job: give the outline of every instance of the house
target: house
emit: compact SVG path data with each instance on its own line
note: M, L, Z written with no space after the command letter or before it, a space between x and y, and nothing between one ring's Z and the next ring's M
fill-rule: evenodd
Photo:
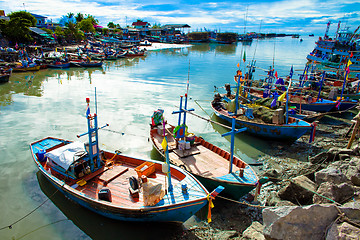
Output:
M46 21L47 17L46 17L39 15L31 13L29 13L33 16L34 16L37 22L36 21L36 26L41 28L42 27L46 26Z
M141 30L147 30L151 25L150 23L141 21L138 20L137 22L133 22L132 25L133 28Z
M8 21L11 19L5 15L5 11L4 10L0 10L0 19L6 20Z

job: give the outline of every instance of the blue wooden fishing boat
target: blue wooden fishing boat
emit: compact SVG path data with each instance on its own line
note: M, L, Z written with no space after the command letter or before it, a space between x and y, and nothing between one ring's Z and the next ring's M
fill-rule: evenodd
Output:
M221 195L237 200L257 187L257 193L259 193L261 185L267 181L267 178L259 179L252 168L245 162L239 158L233 155L234 139L232 141L230 153L206 141L202 138L192 134L187 133L185 121L186 121L186 111L190 111L194 109L186 109L187 101L187 95L185 95L185 106L182 110L182 98L181 96L180 110L172 113L179 113L179 121L177 127L169 124L162 124L161 119L163 119L163 111L159 110L155 111L152 120L150 131L150 139L155 149L165 158L165 152L161 146L165 135L168 141L169 156L170 162L185 169L195 176L208 189L212 189L217 186L221 185L225 188L221 193ZM184 123L181 123L181 115L183 114Z
M69 68L70 66L70 62L55 62L52 64L48 64L47 67L49 68L53 68L60 69Z
M240 78L237 82L237 88L235 96L229 91L227 94L228 98L223 94L216 94L213 101L211 103L211 107L217 116L231 123L235 117L237 127L246 127L246 132L256 136L278 140L289 140L294 141L296 140L306 133L311 131L314 127L309 123L300 119L289 116L287 109L288 109L288 105L286 103L285 112L280 109L275 112L271 120L266 122L262 119L254 117L253 112L253 108L256 107L249 104L243 104L239 105L239 100ZM229 106L230 101L235 105L235 109L231 109ZM266 112L270 112L271 109L259 106ZM228 97L232 98L232 102ZM286 113L286 119L284 116Z
M101 61L92 61L88 62L84 61L70 61L71 66L76 67L83 67L87 68L96 67L102 67L103 62Z
M127 221L151 222L184 222L210 201L221 191L221 187L217 188L210 194L200 182L190 174L179 167L170 165L168 161L166 163L152 160L139 159L116 153L100 150L98 140L98 130L106 126L98 127L97 120L97 114L90 114L90 109L87 113L88 131L78 137L87 135L88 143L76 142L50 137L36 141L30 144L31 153L36 165L41 173L61 192L70 199L84 207L99 214L112 219Z

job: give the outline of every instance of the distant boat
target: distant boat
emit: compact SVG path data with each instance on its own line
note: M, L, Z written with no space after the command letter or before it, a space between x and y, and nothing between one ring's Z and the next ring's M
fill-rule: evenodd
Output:
M315 47L311 53L307 55L307 60L311 62L320 63L328 67L339 69L345 69L345 68L349 60L353 63L349 66L350 71L360 71L360 40L355 38L357 32L359 27L353 32L346 28L340 30L340 25L339 23L335 38L331 38L328 36L328 32L330 25L330 21L327 25L327 29L323 38L319 37Z
M314 34L309 34L309 37L314 37Z
M9 79L11 75L12 71L11 67L10 69L4 70L5 69L1 70L0 75L0 84L3 83L9 82Z
M220 187L210 194L194 177L181 168L159 161L139 159L116 153L100 150L98 140L98 130L104 127L98 127L97 120L97 113L93 114L87 113L88 131L78 137L86 135L89 140L88 144L49 137L36 141L30 144L31 153L36 165L41 173L64 195L78 204L96 213L115 220L142 222L184 222L209 202L223 189Z
M49 67L47 68L53 68L60 69L69 68L70 66L70 62L55 62L51 64L46 65Z

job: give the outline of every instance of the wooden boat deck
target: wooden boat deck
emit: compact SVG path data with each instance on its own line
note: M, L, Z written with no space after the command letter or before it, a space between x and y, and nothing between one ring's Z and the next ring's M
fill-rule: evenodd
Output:
M172 162L173 163L178 166L184 165L187 170L193 174L194 174L209 178L213 177L214 178L223 176L229 173L229 161L225 155L223 156L219 155L220 152L215 152L207 147L203 145L199 142L195 142L190 149L186 150L181 150L176 148L176 140L171 134L167 134L168 144L173 148L169 149L169 157ZM152 129L152 133L153 141L156 146L155 147L162 150L161 144L163 140L163 136L158 134L156 129ZM240 167L235 163L233 166L233 172L239 171ZM224 152L226 152L212 145L214 147ZM246 167L244 163L242 167Z

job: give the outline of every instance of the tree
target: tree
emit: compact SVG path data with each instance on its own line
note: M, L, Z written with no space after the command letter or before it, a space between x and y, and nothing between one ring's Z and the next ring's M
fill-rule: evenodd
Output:
M93 23L91 18L85 18L87 19L83 19L78 25L79 25L79 29L85 32L91 32L91 33L95 32L95 27L94 29Z
M81 13L77 13L76 17L75 15L76 22L77 24L81 22L84 18L84 15Z
M110 22L107 24L108 28L114 28L117 26L112 22Z
M85 19L90 19L92 24L95 25L99 22L95 17L89 14L85 14Z
M30 32L29 27L34 26L35 26L36 23L36 19L30 13L23 11L19 11L17 12L13 12L7 16L9 16L10 17L10 21L1 20L0 23L0 29L3 35L7 38L14 43L16 42L21 43L31 42L33 40L30 34Z
M10 19L19 18L26 19L30 21L31 22L31 26L36 26L36 22L37 22L36 18L31 14L25 11L16 11L18 12L13 12L9 14L8 13L8 17L10 17Z

